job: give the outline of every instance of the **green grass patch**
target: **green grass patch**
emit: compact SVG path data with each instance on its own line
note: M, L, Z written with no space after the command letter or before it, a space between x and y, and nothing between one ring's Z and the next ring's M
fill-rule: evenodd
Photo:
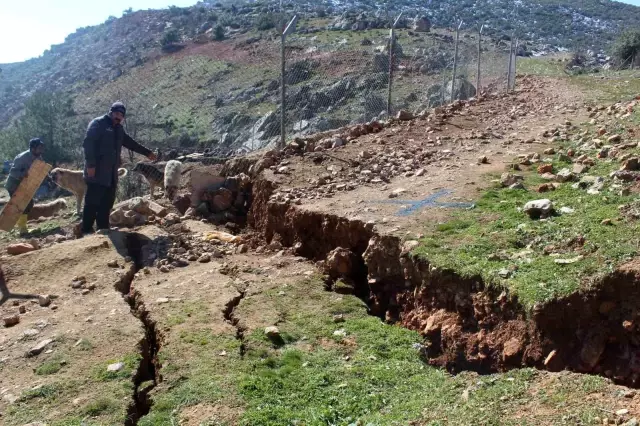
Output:
M632 198L619 195L619 189L609 189L608 184L599 195L589 195L585 189L574 189L571 183L562 184L558 190L540 194L533 190L544 181L534 173L526 176L525 185L530 190L491 189L482 194L474 209L455 213L453 220L433 226L414 253L439 267L452 270L465 277L479 277L488 283L503 286L515 293L526 306L571 294L592 284L638 253L640 242L637 236L640 226L634 221L619 220L619 206L630 202ZM562 207L572 208L574 213L555 216L545 220L533 220L520 210L530 200L549 198L558 212ZM605 176L618 167L616 163L602 162L590 170L589 175ZM573 259L579 256L584 258L572 264L558 264L555 259ZM567 166L557 161L554 165L556 171ZM614 225L601 224L604 219L614 219ZM510 270L507 280L499 271Z
M245 332L243 340L245 356L240 358L240 342L232 334L198 333L183 335L185 324L165 332L165 341L160 353L163 381L153 392L153 405L149 414L138 423L145 426L179 424L187 407L201 404L222 407L235 415L225 423L219 418L201 419L205 424L326 426L331 425L436 425L463 424L496 425L560 424L560 417L569 416L568 424L591 424L599 413L593 404L584 404L589 394L609 392L607 380L575 375L550 380L547 374L528 369L487 376L465 373L455 376L426 364L420 355L421 335L398 326L388 325L368 315L362 301L352 296L344 296L324 290L324 282L315 278L248 295L234 312L240 319L257 312L260 318L277 318L277 324L282 338L280 342L267 338L261 325ZM336 323L333 317L341 313L346 321ZM530 405L544 406L545 410L528 410ZM193 324L194 318L187 318L186 325ZM265 326L273 324L270 319L265 319ZM200 345L203 335L208 343Z
M108 362L94 367L92 374L93 378L101 382L105 382L119 380L130 380L134 371L138 368L141 358L140 354L129 354L118 360L111 360ZM120 371L114 372L108 371L107 367L112 364L118 363L121 362L125 365Z
M36 368L35 373L43 376L55 374L59 372L67 363L65 357L61 355L57 355L42 363L39 367Z
M86 405L83 409L83 414L93 417L96 417L104 414L111 413L120 409L119 404L111 398L107 397L101 397L97 399L92 401Z

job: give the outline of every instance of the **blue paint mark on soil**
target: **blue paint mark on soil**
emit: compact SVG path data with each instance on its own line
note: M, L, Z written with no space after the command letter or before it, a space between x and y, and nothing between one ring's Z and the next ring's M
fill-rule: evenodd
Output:
M454 208L467 209L475 207L474 203L460 202L443 202L437 201L443 197L452 194L454 191L443 189L429 196L422 200L415 201L411 200L388 200L377 202L384 204L397 204L406 206L397 213L398 216L408 216L416 212L421 209L429 207L441 208Z

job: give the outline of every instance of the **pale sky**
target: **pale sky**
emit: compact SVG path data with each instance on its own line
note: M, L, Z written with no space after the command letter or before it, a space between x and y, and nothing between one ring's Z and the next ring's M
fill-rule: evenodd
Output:
M135 10L155 9L164 8L173 5L182 7L196 4L198 0L121 0L117 1L109 0L0 0L0 39L2 43L0 47L0 63L7 63L23 61L30 58L39 56L53 44L58 44L63 42L66 36L74 32L78 28L102 23L111 15L120 17L125 9L131 7Z
M196 4L198 0L124 0L120 1L106 0L0 0L0 39L2 43L0 49L0 63L18 62L40 55L53 44L58 44L63 42L66 36L72 33L78 28L102 23L111 15L120 17L125 9L131 7L136 10L164 8L173 5L182 7ZM640 6L640 0L623 0L628 3Z

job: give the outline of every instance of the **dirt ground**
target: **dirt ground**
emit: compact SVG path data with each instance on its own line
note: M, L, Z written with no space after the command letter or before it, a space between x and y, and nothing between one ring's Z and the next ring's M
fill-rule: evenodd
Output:
M138 368L138 347L145 334L140 322L132 321L129 306L115 286L132 272L133 264L124 262L123 252L125 248L118 235L110 237L96 236L64 243L52 248L37 251L3 261L4 284L10 293L9 299L0 306L0 317L19 315L20 324L2 330L0 337L0 391L2 398L3 423L25 424L35 415L39 421L48 422L68 416L73 412L93 411L92 404L100 400L109 411L126 415L133 392L130 374ZM54 394L56 398L35 409L24 410L12 404L22 398L36 402L39 398L50 399ZM107 371L108 365L123 362L121 369L112 373ZM87 283L75 290L72 285L75 278ZM49 342L37 354L29 352L43 342ZM40 303L37 295L49 295L50 303ZM106 266L109 261L118 261L118 267Z
M564 372L554 373L525 368L488 375L465 372L454 376L423 358L424 336L374 316L349 277L328 279L326 265L277 240L263 241L262 229L244 229L238 242L205 241L205 235L222 227L186 218L172 227L149 226L67 241L68 228L59 230L65 237L29 254L2 258L3 294L10 297L0 305L0 318L19 317L18 325L3 326L0 336L0 423L8 425L277 425L290 424L305 425L584 424L631 424L640 414L640 395L601 377ZM543 132L588 118L582 96L563 80L524 78L515 94L491 96L478 104L390 126L379 133L359 137L318 162L311 156L285 157L262 177L276 183L276 193L294 195L298 210L372 222L379 237L423 234L427 225L444 221L452 210L424 202L441 190L450 191L434 201L468 204L520 155L543 151L553 144ZM412 167L387 181L362 183L363 171L394 156ZM327 185L316 182L325 172L331 176ZM309 237L322 230L307 230L295 230ZM349 183L354 188L349 191L335 188ZM284 224L286 218L276 217L270 220ZM163 269L157 260L169 260ZM351 160L363 164L346 167ZM322 226L334 226L327 218Z
M460 203L461 208L473 203L481 190L490 185L490 181L509 169L510 164L517 164L519 155L542 152L551 145L550 138L541 136L545 131L563 126L567 120L577 123L587 120L584 97L563 80L534 78L522 78L517 93L506 95L492 94L479 104L468 106L452 114L437 115L393 125L379 133L362 136L344 147L332 150L331 157L317 165L308 157L300 160L293 158L286 162L287 174L265 174L269 179L279 183L280 189L313 192L314 186L309 181L323 174L332 174L336 166L342 169L331 183L336 184L353 182L353 178L345 175L349 168L344 161L362 161L362 152L366 151L374 157L369 166L383 153L405 161L423 152L436 152L436 156L414 166L423 170L423 176L397 177L391 182L356 184L353 191L333 191L331 195L302 200L302 206L312 211L329 211L348 218L375 222L377 230L382 233L401 234L423 234L425 224L446 220L450 208L415 204L446 190L442 196L438 196L432 201ZM395 199L389 197L394 191L400 192ZM480 157L486 157L486 163L479 163Z

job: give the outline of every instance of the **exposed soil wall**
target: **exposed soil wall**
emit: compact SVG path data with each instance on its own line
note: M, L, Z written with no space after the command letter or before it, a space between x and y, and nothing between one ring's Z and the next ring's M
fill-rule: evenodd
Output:
M276 185L264 179L253 183L253 202L247 223L269 243L276 241L308 259L324 262L326 271L333 271L353 284L354 291L368 303L371 314L420 332L425 338L424 354L426 362L447 368L451 372L471 370L483 373L497 372L525 366L557 370L568 369L607 376L622 384L637 386L640 372L640 338L637 325L640 305L639 278L633 264L611 275L591 291L579 293L527 310L513 297L501 289L486 286L480 278L464 278L451 271L441 270L430 265L428 261L410 256L410 245L396 237L377 235L371 226L327 213L311 212L289 204L269 202ZM344 253L345 249L359 260L351 261Z

